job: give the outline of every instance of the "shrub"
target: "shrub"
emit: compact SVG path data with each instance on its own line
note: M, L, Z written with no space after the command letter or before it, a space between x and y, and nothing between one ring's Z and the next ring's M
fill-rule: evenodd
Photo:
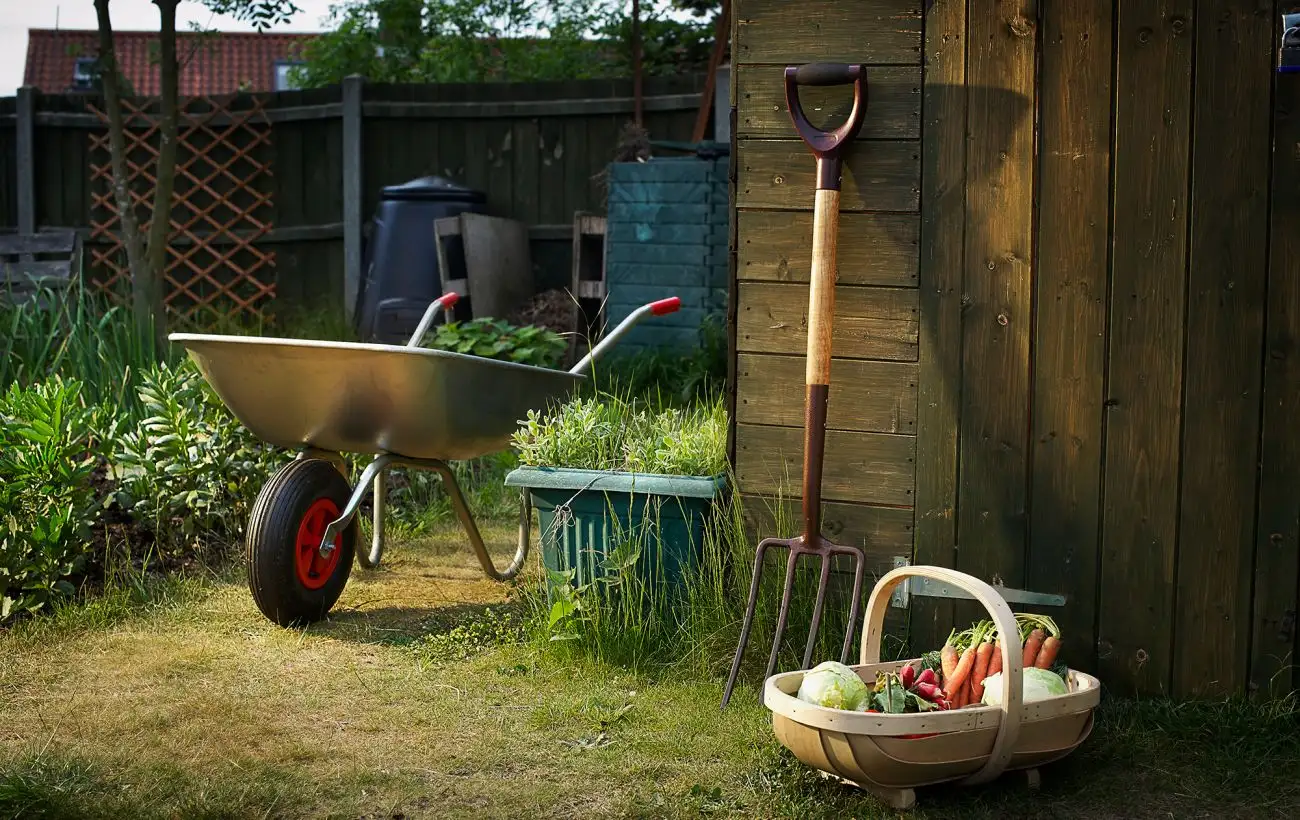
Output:
M485 317L463 322L451 322L437 326L431 343L434 348L460 353L544 367L556 367L567 351L567 345L561 336L553 331L531 325L516 327L495 318Z
M177 536L190 540L202 534L228 537L241 528L262 485L281 460L276 449L259 441L231 415L188 358L175 365L158 365L144 372L138 394L147 416L136 429L121 436L114 458L121 482L120 501L135 517L151 527L163 546L173 545Z
M90 415L80 401L81 383L56 377L28 389L12 385L0 398L0 620L46 607L56 596L74 591L67 579L83 569L89 542L89 530L98 510L97 494L90 480L95 460L89 451Z
M513 439L523 466L549 466L601 470L617 470L680 475L715 475L726 471L727 414L721 397L708 405L650 410L629 399L607 395L600 398L576 397L561 405L556 412L547 415L532 409Z

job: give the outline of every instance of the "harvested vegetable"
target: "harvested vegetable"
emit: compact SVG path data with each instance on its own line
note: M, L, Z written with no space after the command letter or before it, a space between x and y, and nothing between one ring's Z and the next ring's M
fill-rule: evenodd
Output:
M949 640L945 644L941 650L942 676L942 682L946 685L954 674L959 661L957 648L952 644L953 636L950 635Z
M1046 633L1040 628L1034 628L1024 642L1022 662L1023 666L1027 668L1033 666L1041 646L1046 637Z
M985 640L978 645L976 652L975 665L971 680L972 701L978 702L981 698L983 693L983 682L988 674L988 670L993 652L994 646L992 642Z
M1002 648L1002 641L1000 637L995 643L993 652L986 675L986 677L999 673L1003 667Z
M1022 672L1023 687L1022 702L1028 703L1052 697L1068 694L1068 688L1064 679L1059 675L1049 670L1027 667ZM999 673L986 679L984 692L982 700L983 704L993 706L1000 705L1004 686L1004 673Z
M1059 652L1061 640L1056 636L1050 636L1045 639L1041 648L1034 662L1034 667L1042 669L1050 669L1054 663Z
M870 693L866 684L849 666L833 661L827 661L815 667L804 675L796 697L800 700L823 707L856 711L862 708Z
M902 668L899 675L902 685L905 689L910 689L917 679L917 671L915 667L908 665Z

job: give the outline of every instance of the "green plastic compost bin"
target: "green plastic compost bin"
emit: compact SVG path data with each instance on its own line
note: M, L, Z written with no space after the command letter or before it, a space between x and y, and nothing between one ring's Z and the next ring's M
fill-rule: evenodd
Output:
M621 545L630 543L640 554L634 569L648 585L664 582L676 586L698 563L702 554L706 521L714 500L726 487L725 476L701 477L543 467L514 469L506 478L505 485L526 488L538 513L543 563L548 570L559 572L575 571L571 583L579 587L605 575L604 559Z

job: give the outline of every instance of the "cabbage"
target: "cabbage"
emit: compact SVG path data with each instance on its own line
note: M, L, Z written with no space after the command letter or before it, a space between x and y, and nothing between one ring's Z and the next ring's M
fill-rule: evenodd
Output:
M1049 670L1032 667L1024 669L1022 674L1023 686L1022 702L1031 702L1062 695L1068 694L1068 688L1061 676ZM991 706L1000 704L1003 687L1003 672L985 677L982 704Z
M797 694L799 700L824 707L847 710L859 710L870 695L867 686L849 666L833 661L827 661L815 667L805 674Z

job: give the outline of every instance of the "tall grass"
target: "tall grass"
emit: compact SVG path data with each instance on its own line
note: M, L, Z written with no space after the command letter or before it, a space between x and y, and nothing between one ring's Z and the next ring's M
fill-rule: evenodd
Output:
M137 416L142 409L136 394L142 372L157 361L175 360L175 351L156 349L152 340L137 333L129 309L76 285L61 293L46 292L43 299L16 305L0 304L0 390L14 383L28 387L55 375L82 383L84 400L90 404L112 406Z

